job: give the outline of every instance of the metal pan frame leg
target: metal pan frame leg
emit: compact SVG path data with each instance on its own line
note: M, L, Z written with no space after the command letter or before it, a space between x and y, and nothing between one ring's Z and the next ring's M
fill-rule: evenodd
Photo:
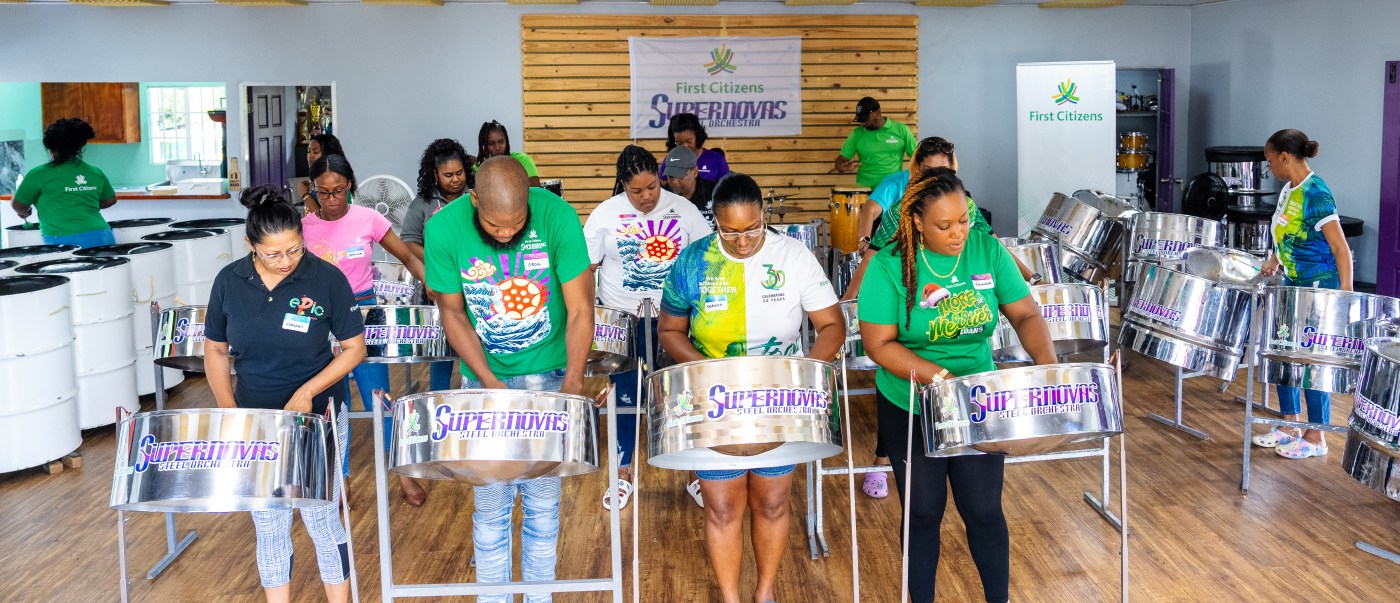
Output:
M167 548L167 552L146 574L147 580L154 580L178 558L181 553L190 546L197 537L197 533L192 530L183 538L178 538L178 532L175 523L175 513L165 513L165 528ZM154 364L154 379L156 410L160 411L165 409L166 397L163 376L164 367L158 364ZM155 302L151 302L152 342L157 341L159 324L160 306Z
M1211 435L1187 425L1183 421L1183 381L1188 378L1200 376L1206 374L1201 372L1191 373L1185 373L1184 369L1177 367L1175 381L1175 419L1170 419L1155 413L1149 413L1146 417L1165 425L1175 428L1194 437L1207 441L1211 440Z
M1378 547L1362 541L1357 541L1356 546L1361 550L1367 553L1400 565L1400 554Z

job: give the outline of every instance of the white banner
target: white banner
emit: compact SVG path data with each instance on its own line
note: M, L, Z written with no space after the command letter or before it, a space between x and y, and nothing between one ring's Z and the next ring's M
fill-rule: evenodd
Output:
M678 113L695 113L704 125L710 137L793 136L801 134L801 39L797 37L708 37L662 38L629 37L631 84L631 137L636 138L666 138L669 119Z
M1018 232L1025 233L1036 224L1053 193L1061 192L1067 195L1081 189L1115 191L1116 71L1113 61L1034 63L1017 64L1018 197Z

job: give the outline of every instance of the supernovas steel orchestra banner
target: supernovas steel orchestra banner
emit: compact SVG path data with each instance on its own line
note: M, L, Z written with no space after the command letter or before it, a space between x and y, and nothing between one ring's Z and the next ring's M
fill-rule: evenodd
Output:
M1054 192L1068 194L1083 189L1115 191L1116 71L1112 61L1090 62L1035 63L1017 64L1018 201L1018 232L1028 232L1037 222Z
M711 37L657 38L629 37L631 79L631 134L633 138L666 138L669 119L678 113L695 113L703 123L710 137L789 136L801 134L801 41L799 37Z

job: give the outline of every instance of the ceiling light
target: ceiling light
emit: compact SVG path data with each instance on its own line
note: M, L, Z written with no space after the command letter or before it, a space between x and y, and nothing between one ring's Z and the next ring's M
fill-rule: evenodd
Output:
M1124 0L1050 0L1052 1L1041 2L1038 7L1047 9L1056 8L1104 8L1124 5Z
M917 0L913 3L917 6L932 7L977 7L986 6L994 4L995 0Z
M67 0L71 3L92 6L117 7L152 6L169 6L170 2L167 0Z

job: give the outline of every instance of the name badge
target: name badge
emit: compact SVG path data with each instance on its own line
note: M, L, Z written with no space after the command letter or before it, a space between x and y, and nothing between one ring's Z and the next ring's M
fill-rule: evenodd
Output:
M358 259L366 256L366 252L364 246L354 246L356 247L351 247L346 250L346 257L349 259Z
M525 253L524 260L524 269L530 271L547 269L550 265L548 253L544 252Z
M717 296L706 296L704 308L707 311L722 311L727 310L728 306L727 300L727 296L723 295Z
M290 330L302 333L307 333L310 326L310 317L288 313L284 315L284 320L282 326L283 330Z
M974 289L979 290L994 289L994 281L991 273L985 274L976 274L972 275L972 282Z

